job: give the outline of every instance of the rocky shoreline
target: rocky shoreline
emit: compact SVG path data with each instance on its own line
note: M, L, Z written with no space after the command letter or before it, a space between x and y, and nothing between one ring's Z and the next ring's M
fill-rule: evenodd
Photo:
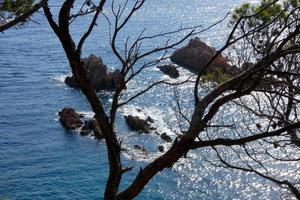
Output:
M58 114L59 116L59 120L64 128L69 131L73 131L74 133L79 132L81 136L90 136L96 139L101 140L104 138L99 126L97 122L94 118L86 117L85 114L76 112L74 108L66 107L61 110ZM174 140L165 132L161 133L158 132L156 127L154 127L154 119L148 116L144 119L138 116L130 115L125 115L124 118L127 125L129 129L139 134L147 134L154 133L154 135L158 135L163 142L170 143ZM138 144L135 144L133 149L138 151L145 155L149 154L146 148ZM160 144L157 146L158 152L164 152L166 149L164 145ZM122 147L122 151L126 152L128 149ZM142 112L143 111L137 108L138 112Z

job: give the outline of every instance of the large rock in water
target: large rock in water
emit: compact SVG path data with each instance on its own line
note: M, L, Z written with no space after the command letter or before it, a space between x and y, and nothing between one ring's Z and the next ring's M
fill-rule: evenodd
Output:
M88 135L90 131L91 132L92 131L94 136L98 139L100 140L104 138L104 136L96 119L92 118L94 119L92 119L85 121L84 122L84 123L80 130L80 134L84 136Z
M168 135L166 134L168 133L162 133L164 134L160 134L162 135L160 136L162 140L166 141L167 142L172 142L172 138Z
M107 67L103 62L101 58L92 54L87 58L83 59L83 63L84 63L83 67L86 71L89 79L91 83L95 88L97 90L103 90L107 89L110 90L115 89L120 80L120 72L119 70L115 70L114 72L109 71ZM75 88L78 88L78 84L73 74L71 77L66 77L65 82L68 86Z
M179 76L179 72L175 66L171 64L167 64L169 65L161 65L156 67L160 69L160 71L161 71L165 74L171 77L172 78L178 78Z
M62 124L66 129L71 130L79 130L80 134L83 136L90 135L94 136L98 139L100 140L104 138L103 134L97 121L95 118L89 119L91 118L87 118L82 114L80 114L75 111L75 109L66 107L68 108L63 108L59 113L59 119Z
M204 68L213 57L216 53L216 50L206 44L198 38L196 37L195 39L191 39L188 44L188 45L178 49L172 54L170 58L172 62L173 62L192 71L193 72L197 73L203 70ZM238 74L238 70L237 68L232 66L227 63L227 59L222 56L224 55L220 55L208 66L210 67L206 68L205 72L208 72L218 70L221 68L223 72L224 72L229 75L236 75Z
M81 126L83 123L80 118L80 115L72 108L64 108L63 110L59 112L60 119L59 119L63 126L67 129L75 129L81 127Z
M125 116L125 120L129 127L131 129L135 131L143 132L145 133L149 133L151 129L151 123L153 123L152 118L142 119L136 116L128 115L129 116Z

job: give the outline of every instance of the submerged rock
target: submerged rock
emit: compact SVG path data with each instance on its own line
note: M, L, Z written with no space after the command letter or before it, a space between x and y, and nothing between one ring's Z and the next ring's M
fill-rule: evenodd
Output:
M224 55L220 55L204 70L205 69L204 68L213 57L217 53L215 49L209 46L202 41L198 38L196 37L195 39L191 39L188 44L188 45L178 49L171 55L171 61L196 73L198 73L203 70L206 72L211 72L216 70L221 71L222 71L227 74L233 76L238 74L239 70L235 67L228 64L227 59L222 56Z
M160 136L162 140L166 141L167 142L172 142L172 138L168 135L166 133L162 133L164 134L160 134L162 135Z
M128 124L129 128L130 128L135 131L141 131L139 132L149 133L151 129L151 125L150 123L151 119L150 121L151 118L144 120L145 119L140 119L140 118L136 116L128 115L129 116L125 116L126 123Z
M134 145L134 149L141 151L143 154L148 154L147 149L146 151L145 147L138 145Z
M110 90L114 89L120 84L122 84L122 80L121 75L119 70L115 70L114 72L109 71L107 67L103 62L101 58L92 54L87 58L83 59L83 63L84 63L83 67L86 71L89 79L91 83L95 88L97 90ZM73 88L78 88L78 84L76 79L74 75L70 76L72 77L66 77L65 82L67 85Z
M59 119L63 126L67 129L73 129L80 128L83 123L80 118L80 114L79 114L72 108L65 108L60 111L59 114Z
M178 78L179 76L179 72L175 66L176 65L169 64L168 65L164 65L158 66L156 67L160 69L160 71L161 71L165 74L171 77L172 78Z
M163 153L165 150L164 146L162 145L158 145L158 150Z
M146 120L151 123L154 123L154 121L149 115Z
M91 133L98 139L103 139L104 136L103 135L101 131L97 121L95 119L92 119L84 121L84 125L82 126L80 130L80 134L84 136L89 135Z

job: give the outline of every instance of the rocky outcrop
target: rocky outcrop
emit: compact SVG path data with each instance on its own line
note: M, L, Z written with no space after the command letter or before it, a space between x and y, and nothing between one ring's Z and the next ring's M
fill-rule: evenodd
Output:
M86 71L89 79L91 83L95 88L97 90L106 90L104 89L110 90L115 89L118 84L121 84L119 80L122 80L119 69L114 71L114 72L109 71L107 67L103 62L101 58L92 54L87 58L83 59L83 63L84 63L83 67ZM73 74L71 77L66 77L65 82L67 85L73 88L78 88L78 84Z
M204 68L213 57L216 53L216 50L206 44L198 38L196 37L195 39L191 39L188 44L188 45L176 50L171 56L171 61L179 65L188 69L193 72L198 73L203 70L206 72L211 72L216 70L221 71L231 76L239 74L239 70L235 67L228 64L227 59L222 56L224 55L220 55L204 70L205 69Z
M146 151L145 147L138 145L134 145L134 149L137 150L146 155L148 154L147 149Z
M81 127L83 123L80 118L80 114L79 114L72 108L65 108L60 111L59 114L59 119L63 126L67 129L74 129L79 128Z
M65 85L66 83L69 87L74 88L78 88L79 87L75 77L73 76L69 77L66 77L64 83L65 81Z
M62 109L59 113L59 119L63 126L68 130L78 130L82 136L86 136L89 135L94 136L98 139L103 139L103 135L101 131L100 127L96 120L93 118L84 118L84 115L78 113L72 108L67 108L69 107Z
M178 78L179 76L179 72L175 65L169 64L168 65L164 65L158 66L156 67L160 69L160 71L161 71L165 74L171 77L172 78Z
M151 129L154 129L151 127L151 123L153 123L153 118L152 120L149 116L147 119L142 119L136 116L128 115L129 116L125 116L125 120L129 127L131 129L135 131L147 133L149 133Z
M168 133L162 133L164 134L160 134L162 135L160 136L162 140L166 141L167 142L172 142L172 138L168 135L166 134Z
M84 121L84 125L82 126L80 130L80 134L84 136L91 134L95 136L96 138L101 140L101 139L105 138L104 137L100 129L98 122L94 119L92 119Z
M158 145L158 149L162 154L165 150L165 149L163 145Z

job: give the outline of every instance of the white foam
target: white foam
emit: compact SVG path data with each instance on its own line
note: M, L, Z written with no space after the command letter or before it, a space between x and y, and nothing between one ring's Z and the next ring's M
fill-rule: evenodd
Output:
M53 77L52 80L55 80L53 81L60 83L58 84L63 84L61 83L66 84L64 82L66 77L70 75L58 75L60 76Z
M122 151L122 155L126 158L130 160L132 160L144 162L150 162L157 158L162 154L158 152L156 153L148 153L150 152L145 153L143 150L137 149L132 146L128 146L125 151Z
M95 113L91 111L79 111L77 112L83 115L84 115L84 119L92 119L94 117Z
M142 119L147 119L147 117L151 117L153 120L154 121L153 126L154 127L156 128L156 132L160 133L158 134L166 133L166 134L171 136L175 136L175 134L172 130L168 128L168 126L165 121L164 116L164 111L163 111L160 109L155 107L139 108L135 106L131 105L127 105L126 107L125 105L121 111L123 115L129 115L136 116ZM173 120L175 119L170 118L167 120Z

